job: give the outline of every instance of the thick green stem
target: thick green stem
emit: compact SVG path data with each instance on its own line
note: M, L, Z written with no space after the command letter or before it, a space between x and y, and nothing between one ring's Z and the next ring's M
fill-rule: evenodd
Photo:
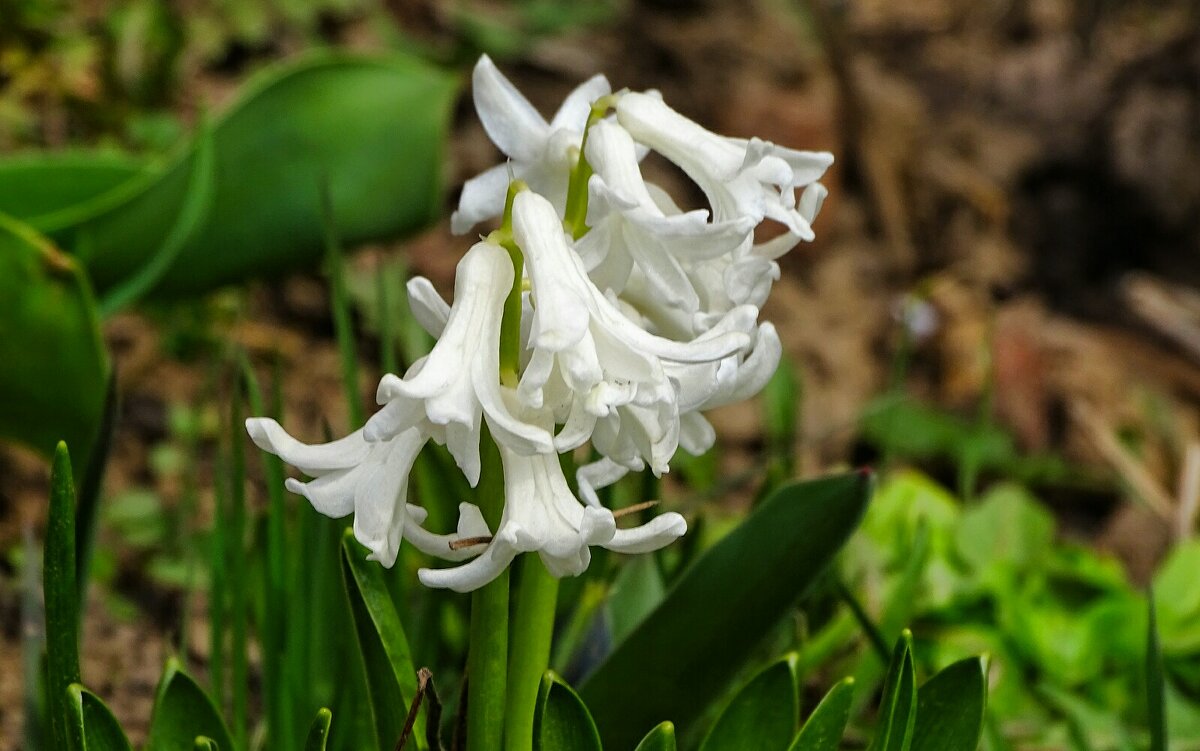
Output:
M493 581L472 593L468 660L467 751L495 751L504 735L507 678L509 575L507 570ZM485 427L481 441L481 476L477 503L491 529L498 529L504 503L504 485L499 451Z
M615 100L611 95L599 99L593 104L582 138L577 163L570 176L564 218L564 228L577 240L590 230L586 223L588 204L588 186L593 170L585 155L588 134L592 126L603 118L614 104Z
M508 705L505 732L505 751L532 751L534 711L541 678L549 663L558 588L558 580L549 574L539 557L532 552L520 556L514 600L508 686Z

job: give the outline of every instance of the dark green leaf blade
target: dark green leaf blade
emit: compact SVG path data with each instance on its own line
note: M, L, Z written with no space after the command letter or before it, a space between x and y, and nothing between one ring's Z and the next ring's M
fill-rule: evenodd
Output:
M795 655L790 655L762 671L738 692L719 717L700 747L702 751L778 751L785 748L796 732L799 708L798 677L796 673L797 659Z
M392 600L380 564L366 560L366 550L354 538L352 529L346 528L342 543L342 570L359 646L363 659L380 748L392 748L403 731L409 707L417 693L417 679L406 635ZM418 748L425 749L425 712L418 715L411 738Z
M1162 654L1158 636L1157 617L1153 593L1147 596L1148 603L1145 670L1147 705L1147 718L1150 734L1150 751L1166 751L1168 735L1165 694L1165 680Z
M885 680L876 732L868 751L907 751L911 748L917 713L917 694L915 682L915 673L912 656L912 633L906 629L895 646L891 663Z
M203 736L213 740L219 748L230 750L235 748L228 730L211 700L193 678L184 672L178 660L172 657L167 663L157 691L145 751L178 751L193 746L197 738Z
M547 671L543 678L536 706L534 724L534 751L602 751L601 741L594 722L585 704L575 692L552 671Z
M600 727L606 744L613 748L632 748L647 729L667 719L686 732L713 699L719 696L762 639L829 562L859 522L873 485L871 474L862 472L785 486L763 502L736 530L703 554L679 580L663 601L584 683L581 692ZM722 618L712 618L713 603L721 603Z
M0 212L35 226L41 226L49 215L109 193L121 185L133 180L148 167L141 159L116 153L71 151L50 153L31 152L12 156L0 161Z
M987 691L987 667L985 658L973 657L956 662L938 673L919 688L917 702L917 712L912 751L942 751L946 749L973 751L978 747L984 727Z
M50 715L53 750L64 751L68 750L71 736L68 723L71 712L70 686L80 681L79 652L79 602L75 571L75 496L69 452L65 443L60 442L55 453L51 476L51 493L43 565L47 653L46 670L46 688L49 698L47 710Z
M87 280L75 260L59 251L50 241L23 224L0 213L0 363L0 394L0 438L21 443L49 457L60 439L70 446L77 467L86 467L102 420L109 368L92 293Z
M837 751L850 716L854 693L855 681L853 677L848 677L837 684L829 691L809 717L787 751Z
M668 721L660 724L651 730L642 740L634 751L676 751L677 747L674 725Z
M132 747L119 723L105 704L95 695L79 684L73 684L68 688L72 711L72 733L75 739L75 748L79 751L132 751Z

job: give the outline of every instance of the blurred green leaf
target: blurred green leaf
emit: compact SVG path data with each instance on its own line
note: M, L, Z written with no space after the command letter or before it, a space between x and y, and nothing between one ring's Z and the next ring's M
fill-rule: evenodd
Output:
M213 126L215 187L210 206L152 292L159 295L193 294L252 275L272 275L317 261L323 249L318 183L327 180L340 235L348 245L411 232L434 220L441 207L440 180L449 113L458 87L457 80L417 59L401 55L375 56L323 53L270 70L248 85L239 103ZM99 290L109 290L137 275L161 251L188 201L192 176L203 153L198 138L160 170L145 172L88 199L36 217L33 223L81 257Z
M77 468L86 467L95 445L104 410L109 365L100 332L95 305L87 279L74 260L60 252L52 243L25 225L0 213L0 363L0 393L5 394L0 411L0 438L19 442L49 457L59 439L71 446Z
M204 736L213 740L220 749L231 750L235 748L228 730L212 701L194 679L184 672L180 663L176 658L169 658L157 690L145 751L176 751L192 747L197 737Z
M95 695L79 684L73 684L68 688L72 714L70 718L76 751L132 751L132 747L119 723L105 704Z
M975 570L985 572L997 564L1009 565L1023 571L1044 561L1052 546L1055 532L1054 516L1017 485L1005 484L991 489L986 496L964 513L956 533L957 553Z
M155 172L143 159L118 153L69 151L57 153L25 153L0 159L0 211L32 226L42 226L51 222L55 213L109 192L145 172Z
M1155 576L1152 590L1155 601L1157 622L1163 651L1169 655L1200 654L1200 587L1196 586L1196 576L1200 569L1200 539L1191 539L1176 545Z
M386 750L393 749L405 725L408 709L417 694L417 674L412 662L408 641L386 584L381 566L366 559L366 551L354 538L352 529L346 528L342 541L342 567L345 585L365 668L379 747ZM417 748L426 749L424 713L417 720L412 738Z
M328 708L321 708L318 712L311 725L305 743L305 751L325 751L332 719L332 714Z
M797 659L795 655L790 655L762 671L737 693L721 714L701 745L700 751L779 751L787 746L796 732L799 708L798 677L796 673Z
M850 715L854 694L855 682L853 678L845 678L832 688L813 711L787 751L837 751L840 747L840 742Z
M677 747L675 733L673 724L668 721L660 724L650 731L642 740L634 751L676 751Z
M542 680L535 709L533 751L601 751L601 741L592 717L584 703L576 693L552 671L547 671Z
M66 444L59 442L52 465L50 498L43 565L43 586L45 603L46 651L46 688L48 695L47 710L51 720L52 751L67 751L70 747L71 734L68 719L72 713L69 688L80 681L79 652L79 593L76 580L75 497L70 457Z
M755 509L740 526L707 551L685 571L663 601L587 680L581 691L595 717L607 744L614 748L632 748L647 729L666 719L686 730L723 691L763 639L834 556L861 518L873 484L871 474L856 473L784 486ZM722 617L712 618L714 603L719 603Z
M869 747L870 751L909 751L913 739L917 709L917 695L912 654L912 634L906 630L896 644L885 682L878 715L876 733Z
M612 586L606 608L610 619L613 644L619 645L658 605L665 595L665 586L653 555L643 555L629 558L620 569Z
M983 658L975 657L959 661L942 670L921 686L917 693L916 721L911 751L974 751L978 748L984 725L987 691L987 665Z
M219 751L220 747L215 741L205 736L198 736L195 740L193 746L194 751Z

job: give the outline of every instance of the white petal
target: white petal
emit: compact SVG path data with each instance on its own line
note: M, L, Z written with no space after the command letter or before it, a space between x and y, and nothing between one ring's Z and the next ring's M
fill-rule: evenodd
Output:
M535 345L558 352L579 341L587 329L589 318L587 309L575 295L569 278L580 264L578 257L567 244L560 221L552 205L543 197L531 191L525 191L516 196L513 209L513 228L514 238L525 254L533 286L537 309L533 336Z
M452 542L479 537L488 537L491 533L477 506L467 503L460 503L459 508L460 515L456 533L446 535L436 534L424 529L420 524L425 519L425 510L409 503L408 508L409 521L406 523L404 535L407 540L423 553L451 561L464 561L476 556L485 551L487 543L458 548L451 547ZM414 513L414 508L421 513L419 517Z
M700 456L707 452L714 444L716 439L715 428L698 412L690 412L680 416L680 447L693 456Z
M517 160L530 161L538 157L541 147L548 135L549 127L545 120L529 102L497 68L487 55L483 55L476 64L472 77L474 102L479 118L492 141L507 155Z
M279 456L282 460L310 476L354 466L366 456L370 449L360 430L329 443L312 445L304 444L291 437L275 420L268 418L248 418L246 422L246 429L255 444L264 450Z
M607 458L603 458L597 461L584 465L577 470L576 479L583 500L591 506L601 506L596 490L613 485L628 473L628 469Z
M581 132L586 126L591 109L596 100L611 93L610 83L604 75L598 74L576 87L566 98L553 118L550 124L552 128L564 128Z
M465 233L478 223L502 215L507 194L508 185L514 176L519 177L508 164L499 164L468 180L463 185L458 208L451 216L451 230L453 234L460 235Z
M632 554L650 552L666 546L686 533L687 525L683 517L674 511L657 516L646 524L629 529L618 529L611 541L602 546L616 552Z
M450 307L436 290L428 278L418 276L409 280L406 285L409 303L414 317L426 332L436 338L441 336L447 323L450 311Z

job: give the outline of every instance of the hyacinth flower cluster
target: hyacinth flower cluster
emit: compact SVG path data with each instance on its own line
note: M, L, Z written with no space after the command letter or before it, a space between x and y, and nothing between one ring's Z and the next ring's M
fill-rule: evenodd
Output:
M354 535L383 566L393 566L402 542L459 565L419 571L426 586L472 592L495 578L522 552L537 552L552 576L578 575L588 567L592 545L624 553L649 552L685 534L686 521L676 512L661 513L645 524L624 529L596 492L631 472L665 473L678 450L698 455L710 449L716 436L703 411L751 397L765 385L782 357L778 332L758 315L780 273L777 258L813 236L812 224L827 192L819 181L833 156L714 134L670 108L657 92L612 91L603 75L576 87L548 123L485 55L474 68L472 97L486 132L508 160L466 182L451 228L460 235L500 218L500 228L475 243L457 265L452 304L420 276L407 284L415 319L437 340L430 353L401 375L385 374L377 389L378 410L361 429L330 443L306 446L269 418L251 418L246 426L254 442L313 479L286 483L331 518L353 514ZM457 529L448 535L425 529L426 510L409 501L409 476L419 452L429 440L445 445L472 486L481 478L480 444L484 423L501 456L505 493L500 523L493 530L475 504L461 503ZM644 178L640 162L651 150L678 166L707 197L708 210L682 210L665 191ZM589 443L597 459L578 468L575 495L558 458ZM783 227L776 237L757 243L755 229L768 220Z

